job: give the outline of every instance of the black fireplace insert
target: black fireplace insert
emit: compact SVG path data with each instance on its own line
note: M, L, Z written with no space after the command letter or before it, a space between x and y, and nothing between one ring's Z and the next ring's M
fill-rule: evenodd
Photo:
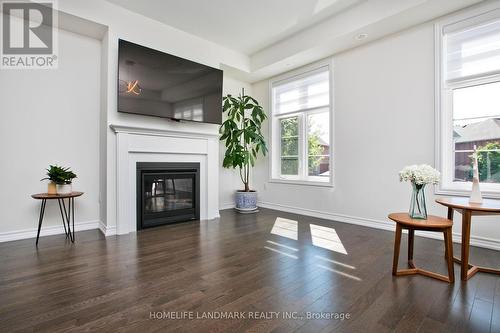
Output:
M137 230L167 224L195 220L199 220L200 210L199 202L200 198L199 163L176 163L138 162L136 166L137 170Z

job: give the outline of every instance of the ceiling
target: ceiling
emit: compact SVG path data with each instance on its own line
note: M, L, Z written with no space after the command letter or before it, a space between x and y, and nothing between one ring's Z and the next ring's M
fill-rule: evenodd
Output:
M107 1L165 24L223 46L240 54L243 58L248 59L249 68L234 68L223 63L220 67L229 75L248 82L255 82L330 56L439 17L482 2L492 4L500 0L141 0L107 0Z
M166 24L245 54L250 55L281 39L342 11L351 6L368 0L180 0L108 0L108 1Z

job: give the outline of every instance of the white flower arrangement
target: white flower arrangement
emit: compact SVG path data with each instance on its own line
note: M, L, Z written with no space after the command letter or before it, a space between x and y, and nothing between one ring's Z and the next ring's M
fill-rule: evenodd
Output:
M428 165L424 164L420 165L412 165L404 167L399 173L400 182L405 181L409 181L413 182L417 185L433 184L435 185L439 183L440 177L440 172Z

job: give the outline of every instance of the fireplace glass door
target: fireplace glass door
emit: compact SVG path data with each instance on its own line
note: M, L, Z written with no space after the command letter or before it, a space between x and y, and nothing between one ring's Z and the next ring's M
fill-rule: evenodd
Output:
M152 214L165 212L174 210L193 209L193 197L194 175L170 174L158 173L144 174L144 194L145 198L144 203L144 214Z
M145 169L140 171L140 193L137 194L141 197L140 204L140 213L138 227L145 228L170 223L198 219L199 209L197 206L197 170L185 169L161 170L154 169L150 170Z

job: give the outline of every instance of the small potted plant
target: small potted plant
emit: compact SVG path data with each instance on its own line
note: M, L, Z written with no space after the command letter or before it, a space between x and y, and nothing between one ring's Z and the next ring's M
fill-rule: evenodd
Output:
M72 192L72 180L77 177L75 173L68 167L63 167L55 165L50 165L47 171L47 176L41 180L49 180L48 189L48 194L67 194Z
M249 181L250 173L250 167L254 166L257 157L260 152L265 156L267 149L265 139L261 132L261 126L263 121L267 118L265 113L257 100L245 94L243 89L239 97L235 97L228 95L223 98L223 112L227 114L227 119L222 124L220 128L221 135L220 140L225 142L226 151L223 162L223 167L228 168L238 168L244 189L236 191L235 202L236 200L236 209L240 212L255 212L257 209L257 192L250 189Z
M399 172L400 181L410 181L413 189L411 203L409 212L409 216L414 219L427 219L427 213L425 195L425 187L427 184L431 184L435 185L439 183L440 177L440 172L425 163L421 165L413 165L405 167Z
M46 172L47 177L41 179L41 181L48 180L49 180L48 185L47 193L50 194L56 194L56 181L58 178L60 170L60 168L56 166L51 165L46 169L47 173Z

